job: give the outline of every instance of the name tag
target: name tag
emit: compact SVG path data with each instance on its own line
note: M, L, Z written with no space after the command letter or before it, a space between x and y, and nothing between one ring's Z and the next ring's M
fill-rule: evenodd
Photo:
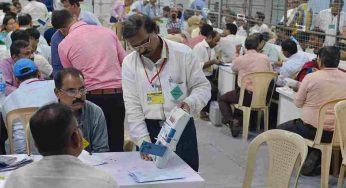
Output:
M335 24L329 24L328 27L330 29L335 29L336 28Z
M207 72L212 73L213 73L213 65L207 68Z
M164 102L163 92L161 91L157 92L155 92L147 93L147 102L149 105L152 104L163 104Z

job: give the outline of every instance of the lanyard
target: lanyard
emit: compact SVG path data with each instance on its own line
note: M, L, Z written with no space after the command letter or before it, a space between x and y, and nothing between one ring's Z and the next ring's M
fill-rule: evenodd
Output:
M30 84L35 82L46 81L44 80L33 80L27 83L25 84Z
M164 59L158 71L157 68L156 68L156 72L157 72L150 80L148 73L144 64L144 62L142 58L142 56L140 56L141 61L144 68L147 79L151 86L153 82L158 76L159 78L159 74L163 71L162 70L167 61L167 58ZM164 41L165 45L165 46L167 50L167 57L169 53L168 49L168 46ZM156 67L156 65L154 66Z

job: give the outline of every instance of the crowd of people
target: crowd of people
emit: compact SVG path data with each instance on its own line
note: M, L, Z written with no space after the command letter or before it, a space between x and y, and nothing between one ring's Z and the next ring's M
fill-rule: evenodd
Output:
M308 1L292 1L292 7L277 25L274 30L265 23L266 18L264 12L256 12L255 18L251 19L230 10L225 11L222 19L223 29L213 27L205 10L206 5L204 0L194 0L186 10L182 4L173 4L160 7L155 0L116 0L111 10L109 23L121 23L121 38L112 30L103 26L97 17L92 13L81 9L81 0L47 0L43 2L36 0L31 0L24 6L17 0L10 3L0 3L0 21L2 25L0 35L0 69L6 83L5 98L2 105L2 119L13 110L29 107L38 107L39 109L30 120L30 129L34 141L33 152L45 156L40 162L22 168L14 173L7 181L6 187L54 187L49 181L40 182L42 177L54 174L58 176L57 181L69 180L72 185L87 187L103 186L116 187L116 183L107 175L97 171L88 175L88 179L78 182L88 170L75 158L84 149L91 153L98 152L122 152L124 143L124 123L128 124L130 135L138 147L144 142L155 142L163 123L175 107L182 108L193 117L198 116L205 121L209 121L209 110L211 101L218 101L222 116L222 123L230 127L233 137L240 135L242 124L242 114L231 107L239 101L242 83L247 84L243 104L250 107L254 87L251 80L241 80L247 74L257 72L276 72L278 76L276 87L286 86L289 78L300 82L292 88L297 91L295 104L303 109L302 118L279 125L278 128L288 130L299 134L306 138L314 138L318 122L316 114L323 103L335 99L346 98L346 72L338 68L340 60L346 57L346 52L336 47L346 45L345 40L340 36L346 36L346 14L342 12L343 0L332 0L329 9L315 12ZM199 168L199 161L196 130L193 118L191 117L176 147L176 153L196 172ZM236 89L220 96L218 86L218 66L232 63L232 70L239 75ZM18 120L12 125L14 153L26 153L25 130L23 124ZM66 162L74 173L57 174L62 167L55 169L47 168L59 162ZM332 119L325 126L323 141L330 142L334 128ZM311 174L315 169L318 160L305 166L304 174ZM151 155L141 154L143 160L152 160ZM317 58L310 60L307 53L316 54ZM9 152L8 143L4 144L2 139L2 143ZM23 177L31 177L30 184Z

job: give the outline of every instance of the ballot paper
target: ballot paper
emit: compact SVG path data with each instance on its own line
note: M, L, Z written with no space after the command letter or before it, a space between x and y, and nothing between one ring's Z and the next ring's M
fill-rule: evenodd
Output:
M145 169L141 170L138 170L130 171L129 174L137 183L142 183L160 181L170 180L179 179L184 179L185 177L176 169L156 169L150 170Z
M2 172L14 170L32 162L33 162L33 160L32 156L29 156L25 154L20 154L22 155L16 155L16 160L10 163L5 165L1 165L0 168L0 172Z
M78 160L79 159L84 163L91 166L98 166L102 165L107 164L107 162L103 160L99 157L96 155L94 155L84 150L83 150L81 154L78 156Z

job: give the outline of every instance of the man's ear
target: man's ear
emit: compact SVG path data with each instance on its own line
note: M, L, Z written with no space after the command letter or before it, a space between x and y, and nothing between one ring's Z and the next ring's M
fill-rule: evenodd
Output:
M71 136L71 141L70 139L71 143L71 146L76 149L77 148L83 147L80 145L83 145L81 136L80 135L77 131L80 131L78 130L76 131L74 131Z
M57 98L59 98L59 90L56 88L54 88L54 92Z

